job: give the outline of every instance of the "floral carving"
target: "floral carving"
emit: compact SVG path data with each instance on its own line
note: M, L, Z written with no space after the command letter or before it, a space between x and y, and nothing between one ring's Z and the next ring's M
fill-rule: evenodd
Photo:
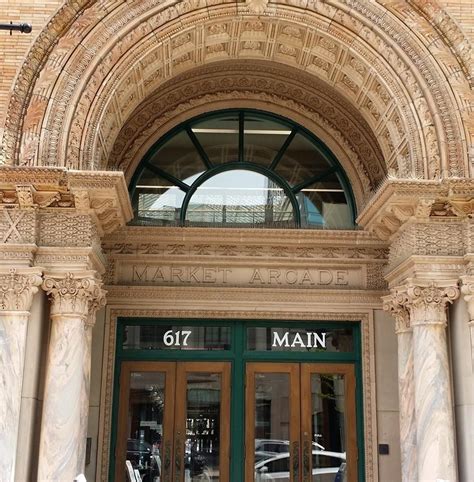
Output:
M51 315L64 315L68 314L83 317L86 322L90 323L97 309L105 305L105 292L102 288L102 282L96 278L94 272L84 272L86 273L45 274L44 280L42 287L50 297L52 301L51 310Z
M383 302L383 309L391 314L395 319L396 324L395 327L396 333L402 333L411 329L409 311L407 307L408 299L405 292L402 291L392 290L391 294L382 298Z
M32 271L23 272L15 268L11 268L7 274L0 274L0 309L8 311L29 311L33 296L37 292L42 280L40 272Z

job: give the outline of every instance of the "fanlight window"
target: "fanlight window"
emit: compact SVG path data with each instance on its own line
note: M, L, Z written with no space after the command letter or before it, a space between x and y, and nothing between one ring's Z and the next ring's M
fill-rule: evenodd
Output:
M300 126L288 120L265 113L247 110L231 110L201 116L178 126L156 143L141 162L132 182L132 197L135 217L132 223L138 225L173 226L199 226L348 229L354 228L354 205L344 173L334 157L324 144Z

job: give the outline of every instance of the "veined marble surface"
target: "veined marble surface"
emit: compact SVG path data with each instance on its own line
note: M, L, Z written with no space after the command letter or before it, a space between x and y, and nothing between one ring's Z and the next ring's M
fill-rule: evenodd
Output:
M413 338L411 330L398 333L398 370L399 392L400 422L400 433L402 476L402 482L414 482L417 478L417 458L416 435L415 408L414 364L413 357Z
M28 316L27 312L0 311L0 482L13 482L17 446L23 374L26 339Z
M72 481L76 476L84 471L90 375L90 334L91 328L86 326L81 316L56 314L52 316L52 327L45 386L45 393L40 441L38 480L43 481Z
M457 481L457 475L455 454L453 410L445 324L441 323L426 324L418 323L413 326L414 358L415 386L415 399L418 476L418 481L446 481L453 482Z

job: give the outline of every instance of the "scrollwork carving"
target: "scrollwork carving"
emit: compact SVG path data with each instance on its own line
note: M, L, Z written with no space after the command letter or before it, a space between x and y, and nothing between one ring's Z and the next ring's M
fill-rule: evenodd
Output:
M37 271L22 271L16 268L11 268L8 273L0 274L0 309L7 311L29 311L31 306L33 295L37 292L42 281L41 272Z
M102 288L102 282L96 277L94 272L74 273L69 272L65 274L45 274L44 280L42 286L52 301L51 310L52 316L57 315L74 315L82 317L88 325L93 324L96 310L105 305L105 292Z

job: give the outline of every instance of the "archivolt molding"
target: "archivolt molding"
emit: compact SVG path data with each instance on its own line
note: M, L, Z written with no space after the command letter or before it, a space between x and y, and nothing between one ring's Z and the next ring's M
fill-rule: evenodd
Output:
M26 117L21 116L16 120L9 114L4 139L6 161L28 164L43 163L82 167L81 150L84 140L74 137L72 126L84 127L92 118L91 101L96 98L98 106L104 87L113 86L116 94L101 113L99 126L117 134L125 119L139 103L166 79L201 64L224 58L265 58L305 70L331 84L360 109L382 143L393 154L385 160L389 168L406 175L399 166L401 157L409 158L410 174L421 177L458 176L465 174L467 151L457 112L456 99L449 93L443 72L422 43L411 31L383 7L371 3L346 0L305 4L305 9L275 3L267 4L262 16L250 15L247 5L231 3L212 6L203 1L168 4L150 0L123 4L115 8L101 2L84 11L64 36L61 30L56 39L60 38L39 77ZM115 137L104 140L104 132L98 132L105 158ZM15 150L22 120L24 124L21 154ZM441 41L438 48L451 60L452 54ZM248 31L244 27L247 23L264 24ZM129 74L119 80L112 68ZM209 31L227 25L228 31ZM126 61L128 69L118 64ZM26 82L29 90L34 80ZM154 81L149 77L164 76ZM136 61L126 57L127 51Z
M369 127L357 112L348 104L307 76L290 72L273 65L236 62L231 64L227 62L214 64L179 76L159 90L152 98L148 99L137 109L122 128L112 149L109 166L124 170L128 179L132 175L138 162L157 139L181 121L200 113L219 108L240 107L259 108L289 117L303 125L324 140L341 162L349 177L359 205L361 206L364 194L373 192L386 174L382 153ZM94 136L90 135L89 139L93 140Z

